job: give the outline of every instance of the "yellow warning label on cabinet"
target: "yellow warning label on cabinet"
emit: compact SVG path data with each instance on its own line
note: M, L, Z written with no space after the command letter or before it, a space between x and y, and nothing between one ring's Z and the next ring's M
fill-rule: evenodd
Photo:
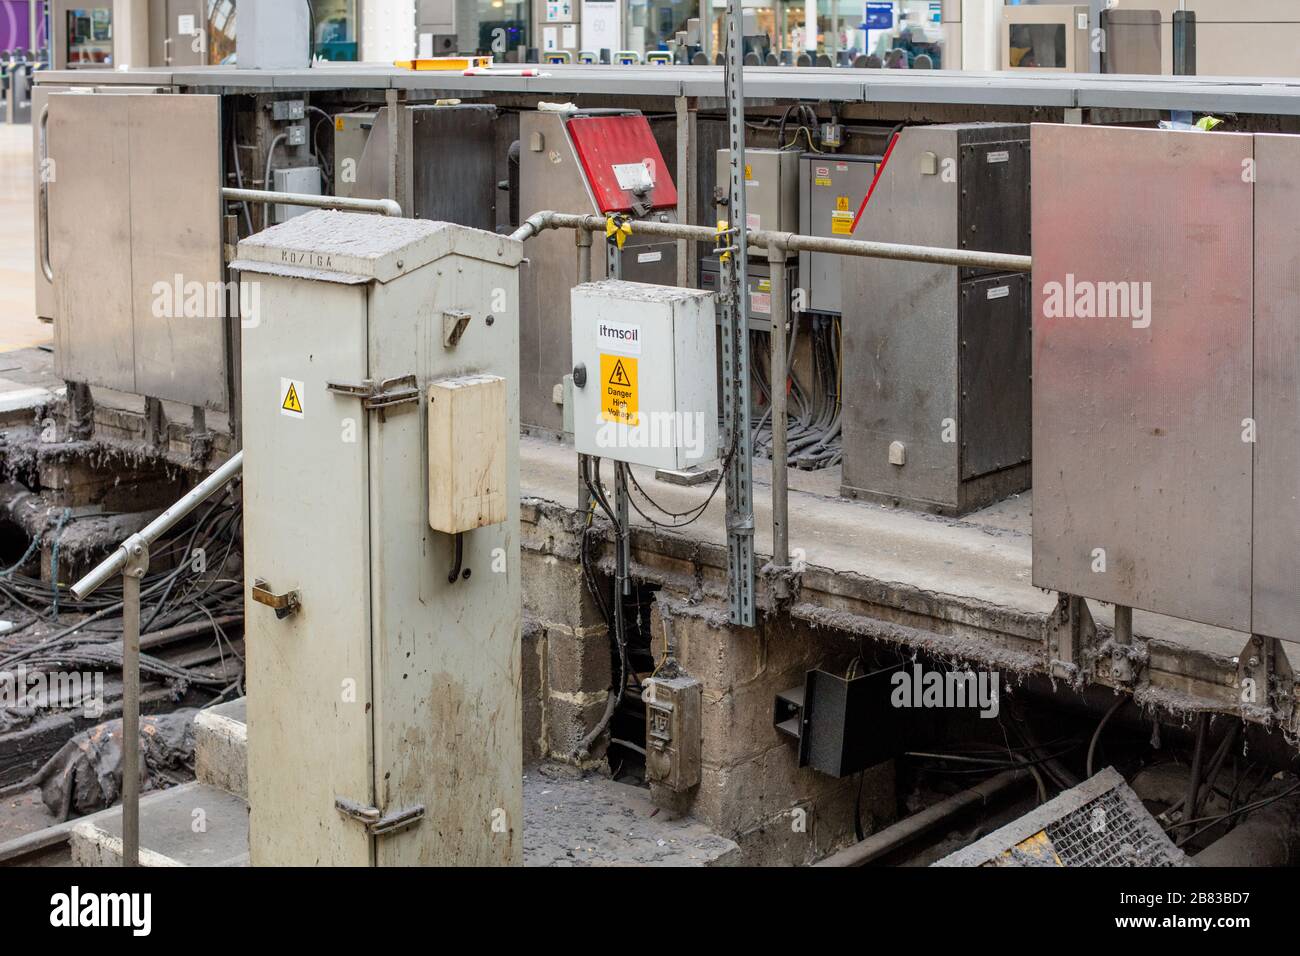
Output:
M752 169L752 164L745 164L745 179L747 182L753 180Z
M854 215L852 211L836 211L831 213L831 230L834 235L852 235Z
M303 382L286 378L281 378L280 393L280 410L283 415L298 418L304 417L301 395L303 390Z
M836 203L836 211L849 211L849 197L845 195L837 196Z
M637 426L639 419L638 359L628 356L600 353L601 418L605 421L631 426Z
M828 187L833 185L833 181L828 177L815 177L814 184L819 187Z

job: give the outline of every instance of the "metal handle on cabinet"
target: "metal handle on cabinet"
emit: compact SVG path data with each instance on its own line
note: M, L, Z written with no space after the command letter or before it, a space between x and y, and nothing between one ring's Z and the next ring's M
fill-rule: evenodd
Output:
M284 619L297 611L301 606L300 592L296 589L281 593L274 592L268 582L262 579L255 579L251 592L252 600L271 608L275 611L277 618Z
M49 104L45 103L42 107L38 122L40 167L39 174L39 201L37 206L40 261L42 272L48 282L53 283L54 277L50 257L49 228L48 224L49 182L47 129L48 125Z

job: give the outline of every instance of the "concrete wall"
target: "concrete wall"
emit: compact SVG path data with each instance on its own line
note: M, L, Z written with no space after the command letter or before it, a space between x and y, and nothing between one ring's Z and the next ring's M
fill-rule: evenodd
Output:
M652 788L652 798L668 812L691 814L720 835L736 840L747 863L791 865L812 861L854 840L854 813L860 778L835 779L798 766L794 744L776 732L771 721L775 694L803 682L806 671L815 667L842 670L855 655L855 645L841 633L766 618L753 631L730 626L723 606L711 601L689 605L688 594L662 589L652 613L653 650L657 661L664 657L669 632L683 670L703 682L702 737L702 778L699 786L682 795ZM525 618L523 656L525 764L549 759L575 763L574 747L603 715L611 682L611 652L607 628L588 594L577 559L524 548L522 565ZM868 771L862 782L861 817L868 833L892 821L896 811L893 763ZM584 764L602 768L603 741Z

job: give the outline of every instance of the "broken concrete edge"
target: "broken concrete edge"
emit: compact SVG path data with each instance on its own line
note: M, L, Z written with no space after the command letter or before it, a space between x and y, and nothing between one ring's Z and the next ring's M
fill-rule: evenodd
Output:
M92 818L86 818L72 826L69 835L73 864L82 867L120 867L123 856L123 840L99 828ZM143 867L180 867L185 864L143 847L139 847L139 865Z
M195 772L197 780L247 800L247 723L211 709L199 711L194 721L195 739Z
M999 667L1024 675L1037 674L1052 677L1048 635L1054 615L998 606L972 598L942 594L811 565L802 572L797 603L779 608L760 579L759 604L766 609L786 610L808 623L905 646L968 664ZM1268 725L1271 714L1242 704L1236 682L1236 663L1232 658L1138 634L1134 646L1146 646L1147 660L1135 685L1113 682L1094 659L1087 669L1076 669L1068 683L1076 690L1095 684L1131 693L1145 707L1158 708L1178 717L1207 709ZM632 537L633 565L638 579L687 596L687 607L726 601L727 549L671 532L634 526ZM579 536L586 514L548 499L525 497L521 509L523 549L577 561ZM593 563L603 573L612 573L614 560L606 553ZM600 518L592 526L607 545L612 540L609 528ZM1111 628L1097 624L1098 645L1112 638Z

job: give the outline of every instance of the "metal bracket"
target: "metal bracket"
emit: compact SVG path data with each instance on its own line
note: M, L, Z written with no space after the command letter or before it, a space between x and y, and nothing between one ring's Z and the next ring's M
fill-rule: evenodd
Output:
M132 535L124 541L121 547L127 557L122 571L123 575L139 579L143 577L148 570L150 561L149 541L138 533Z
M274 592L268 582L259 578L254 580L251 592L251 596L253 601L264 605L274 610L278 619L283 619L297 612L301 606L300 592L296 589L280 593Z
M1097 632L1095 623L1084 599L1073 595L1059 594L1057 605L1048 621L1048 647L1049 669L1052 676L1069 680L1073 683L1082 683L1088 675L1088 660L1096 643Z
M413 825L423 818L425 811L424 805L417 805L401 809L385 815L379 808L360 804L342 797L335 797L335 809L345 817L363 825L370 834L377 836L396 832Z
M457 310L448 310L443 313L443 340L444 348L451 349L457 346L472 318L469 313Z
M1300 706L1296 704L1294 672L1284 652L1276 639L1255 635L1246 644L1237 659L1237 686L1239 690L1242 716L1261 718L1276 724L1290 735L1300 735Z
M343 395L361 399L363 408L370 410L382 410L399 405L419 402L420 398L416 375L411 374L377 382L367 379L358 384L330 382L326 386L327 390Z

